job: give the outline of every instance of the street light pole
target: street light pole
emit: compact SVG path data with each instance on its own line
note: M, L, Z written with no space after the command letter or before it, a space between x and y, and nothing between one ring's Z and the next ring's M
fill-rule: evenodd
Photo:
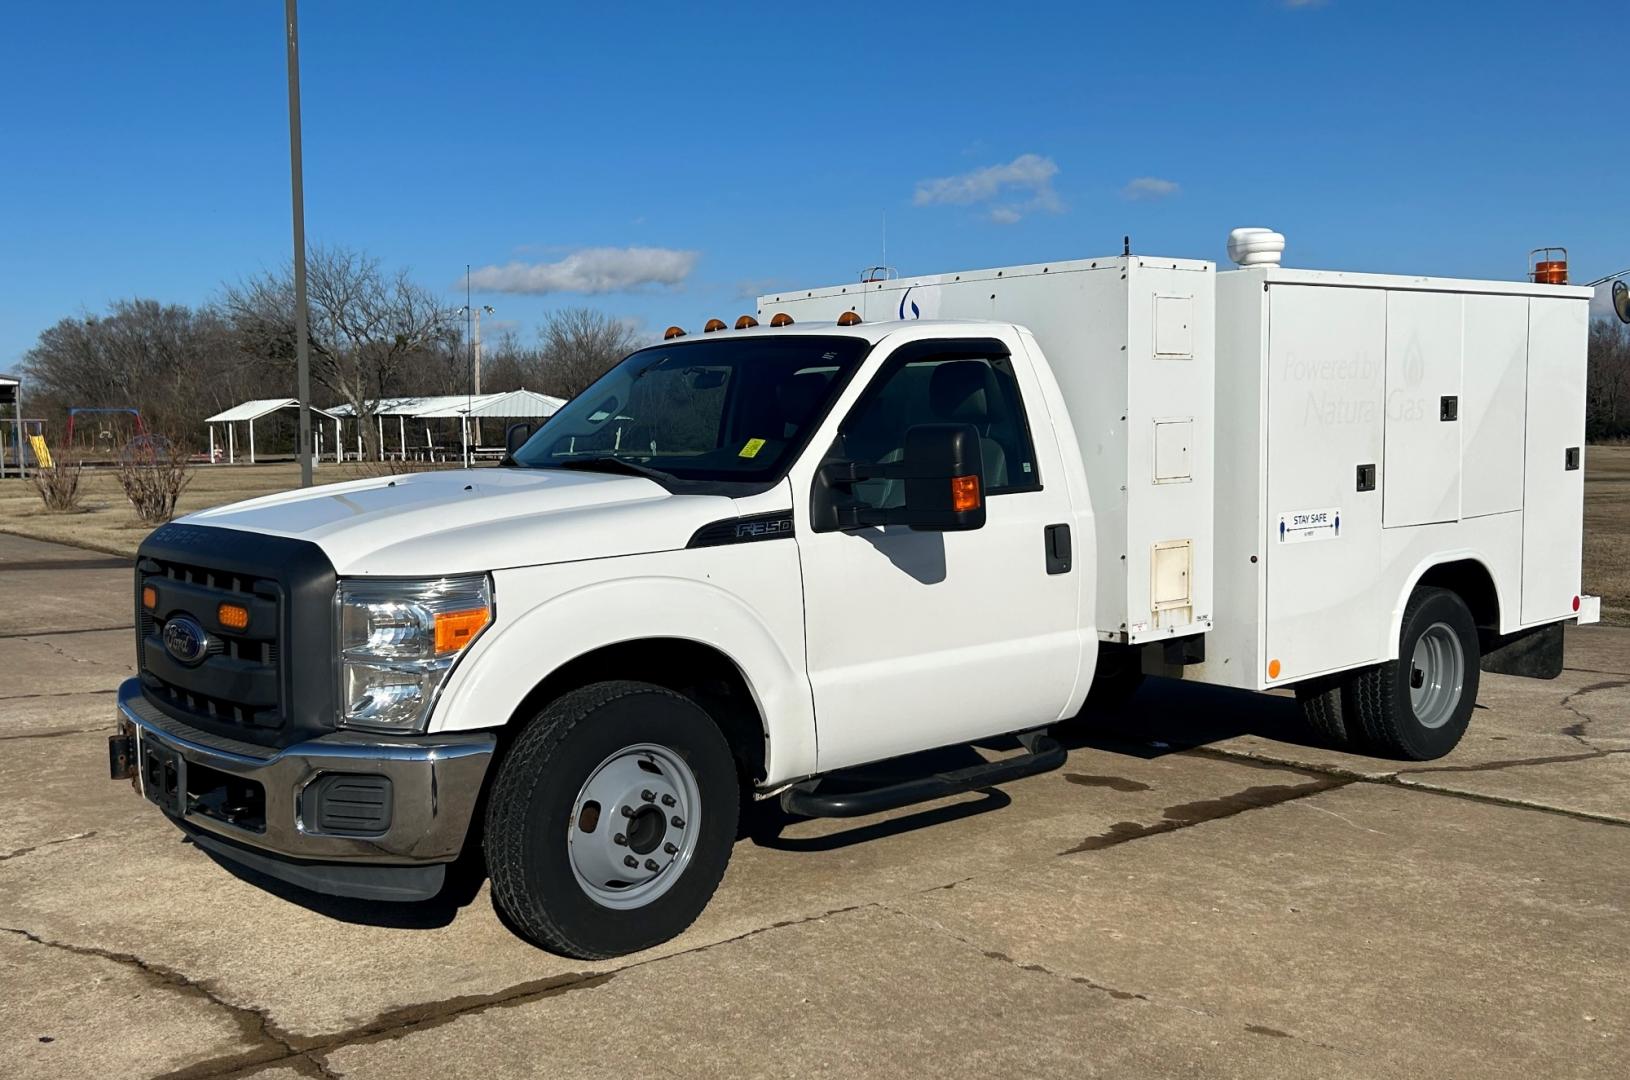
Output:
M297 388L299 407L299 457L302 488L313 484L313 467L311 451L310 383L304 216L303 209L303 181L297 16L297 0L285 0L293 230L293 263L297 365Z

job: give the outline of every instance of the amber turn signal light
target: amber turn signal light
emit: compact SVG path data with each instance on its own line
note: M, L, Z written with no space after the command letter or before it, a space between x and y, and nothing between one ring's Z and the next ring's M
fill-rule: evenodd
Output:
M143 586L141 593L141 599L144 609L151 611L156 608L157 598L156 589L152 586Z
M230 630L242 630L246 628L249 622L249 611L245 606L232 603L222 603L218 606L217 617L220 625Z
M952 500L952 509L957 512L964 512L978 509L982 503L978 476L971 475L955 477L951 478Z
M461 611L436 613L434 625L434 637L435 653L440 654L459 651L471 642L489 620L489 610L484 608Z

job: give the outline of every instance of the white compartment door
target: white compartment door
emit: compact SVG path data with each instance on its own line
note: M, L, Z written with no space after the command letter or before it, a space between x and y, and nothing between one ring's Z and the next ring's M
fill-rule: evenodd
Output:
M1525 485L1521 619L1525 623L1568 617L1580 588L1581 566L1587 305L1578 299L1530 298L1528 337L1527 432L1524 463Z
M1262 543L1267 565L1267 620L1264 668L1256 677L1269 683L1285 682L1375 659L1393 598L1375 587L1380 570L1381 492L1356 490L1359 466L1375 466L1383 482L1395 463L1382 459L1387 296L1382 290L1273 284L1269 296L1267 523ZM1219 513L1240 513L1244 509L1219 507Z
M1452 293L1391 291L1387 292L1385 454L1388 466L1383 484L1383 526L1389 528L1459 520L1461 497L1461 405L1463 297Z
M1523 488L1527 365L1528 297L1501 295L1468 295L1465 299L1465 326L1462 400L1460 404L1462 457L1462 517L1468 518L1522 510Z

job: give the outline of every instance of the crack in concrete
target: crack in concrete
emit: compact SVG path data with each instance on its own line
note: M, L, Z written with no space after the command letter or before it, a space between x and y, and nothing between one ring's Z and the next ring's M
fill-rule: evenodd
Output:
M1583 687L1568 694L1560 701L1560 705L1579 718L1578 722L1565 727L1560 733L1593 750L1601 750L1585 736L1585 728L1597 719L1587 714L1579 707L1573 704L1575 698L1600 691L1630 686L1630 679L1600 681Z
M40 732L34 732L0 735L0 742L12 741L25 739L54 738L80 734L94 733L113 734L114 730L111 725L100 725L92 728L64 729L59 729Z
M75 841L94 837L98 834L96 829L42 842L0 854L0 862L20 857L47 847L68 843Z
M931 930L942 934L992 960L1007 964L1027 973L1041 974L1104 994L1117 1001L1139 1001L1152 1007L1169 1009L1212 1020L1226 1022L1228 1018L1197 1007L1159 999L1146 993L1124 990L1097 981L1087 976L1065 974L1037 963L1025 963L1001 951L987 948L957 933L938 921L886 904L877 904L882 909L911 920ZM1292 1039L1309 1045L1354 1057L1359 1056L1357 1051L1301 1036L1268 1026L1253 1023L1241 1025L1244 1031L1252 1034Z
M1285 768L1311 775L1327 775L1358 783L1396 787L1404 790L1460 799L1491 805L1538 811L1596 824L1630 828L1630 821L1589 811L1577 810L1484 793L1435 786L1425 782L1403 779L1420 773L1453 771L1478 772L1487 766L1467 766L1403 771L1384 774L1368 773L1331 764L1283 763L1260 757L1253 752L1203 746L1180 751L1184 755L1207 757L1263 768ZM1630 747L1561 757L1559 761L1590 760L1615 754L1630 753ZM1498 764L1504 769L1524 765L1554 763L1552 758L1516 760Z
M0 701L12 701L69 697L92 695L108 695L116 693L116 689L96 689L90 690L20 694L14 695L0 695Z
M241 1006L228 1001L207 984L166 966L150 962L134 954L52 940L24 929L0 925L0 931L18 936L34 944L74 954L107 960L136 970L153 986L177 991L184 995L200 999L224 1011L237 1024L240 1035L251 1047L244 1052L233 1056L229 1067L224 1067L226 1059L217 1059L211 1064L221 1064L210 1075L264 1064L299 1052L282 1034L265 1010ZM172 1080L188 1080L201 1075L191 1066L164 1075Z
M134 629L134 624L123 624L121 625L78 628L69 628L0 633L0 640L17 639L24 639L36 637L59 636L87 633L96 633L117 631L126 632Z
M602 986L621 973L674 958L696 954L769 932L854 911L870 905L850 905L807 916L784 920L713 942L600 972L576 972L523 982L488 994L464 995L390 1009L348 1029L317 1036L301 1036L277 1026L269 1010L233 1004L205 984L173 969L151 963L131 954L48 940L23 929L0 927L0 931L16 934L41 945L134 966L157 985L200 996L230 1012L251 1044L247 1050L202 1061L156 1076L152 1080L218 1080L253 1069L282 1064L324 1080L341 1080L327 1061L327 1055L350 1046L392 1040L494 1009L518 1006L577 990Z
M1075 846L1058 853L1062 856L1097 850L1144 838L1189 828L1202 823L1229 818L1249 811L1283 804L1348 785L1354 781L1345 777L1320 776L1301 784L1254 786L1230 795L1171 806L1163 810L1163 820L1152 823L1125 821L1114 823L1107 832L1088 837Z
M43 648L47 648L66 660L71 660L75 663L91 663L91 665L108 666L100 660L86 660L85 656L75 656L56 642L41 642L42 635L36 634L30 634L17 639L25 645L38 645Z

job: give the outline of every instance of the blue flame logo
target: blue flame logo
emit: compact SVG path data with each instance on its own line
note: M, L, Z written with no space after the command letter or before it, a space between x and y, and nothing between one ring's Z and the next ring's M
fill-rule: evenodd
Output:
M906 290L902 297L899 308L898 318L902 320L907 319L906 310L910 295L914 288L914 285ZM918 306L915 302L910 302L911 319L920 319L920 310Z

